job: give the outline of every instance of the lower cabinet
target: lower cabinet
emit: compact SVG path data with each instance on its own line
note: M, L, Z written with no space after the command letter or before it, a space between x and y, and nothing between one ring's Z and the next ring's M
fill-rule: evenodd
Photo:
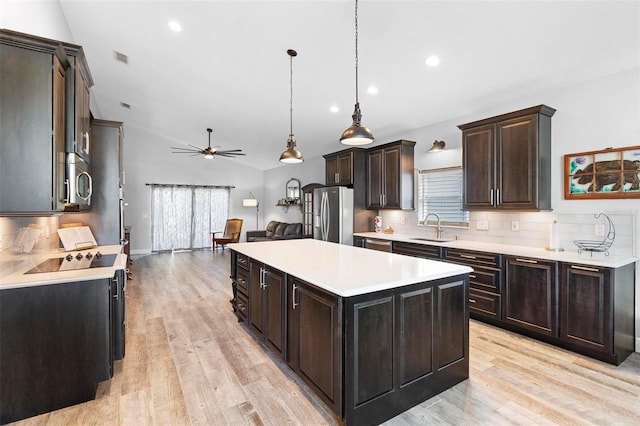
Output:
M289 276L288 280L287 327L287 347L286 362L319 397L336 413L342 413L342 299L330 293L325 292L295 277Z
M0 290L0 424L4 424L94 399L98 382L111 378L113 354L113 290L110 278L98 280L82 281Z
M284 349L284 317L285 275L281 271L249 258L248 309L248 322L253 332L257 334L272 351L282 356Z
M428 259L436 260L440 260L442 257L442 247L438 246L419 244L408 243L404 242L394 241L392 245L392 252L399 254Z
M558 296L557 263L538 259L513 256L505 256L505 288L503 293L504 301L504 322L541 335L558 337Z
M619 364L634 350L635 331L634 326L634 274L633 265L617 268L608 268L581 264L563 263L561 268L560 287L560 338L569 347L610 363Z

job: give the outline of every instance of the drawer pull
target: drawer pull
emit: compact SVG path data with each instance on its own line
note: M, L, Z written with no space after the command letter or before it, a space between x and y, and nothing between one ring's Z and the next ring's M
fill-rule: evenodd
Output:
M471 259L477 259L476 256L463 254L460 254L460 257Z
M528 259L516 258L516 261L524 262L527 263L536 264L539 262L537 261L532 259Z
M469 277L473 279L476 279L477 278L476 275L472 274L469 274Z
M475 305L476 301L475 299L474 299L469 299L469 303L474 303Z
M588 271L595 272L600 272L598 268L594 268L582 266L576 265L571 265L571 269L575 269Z

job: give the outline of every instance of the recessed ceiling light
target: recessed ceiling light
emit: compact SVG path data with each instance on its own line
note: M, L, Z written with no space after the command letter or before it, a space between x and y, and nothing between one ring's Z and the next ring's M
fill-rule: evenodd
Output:
M168 24L169 28L174 31L177 32L181 32L182 28L180 24L176 21L169 21Z
M378 92L378 91L377 87L371 86L367 88L367 92L370 94L377 94Z
M334 113L338 113L339 111L339 107L334 105L330 107L330 112Z
M435 67L436 66L440 63L440 59L436 56L435 55L427 58L425 62L427 66L431 67Z

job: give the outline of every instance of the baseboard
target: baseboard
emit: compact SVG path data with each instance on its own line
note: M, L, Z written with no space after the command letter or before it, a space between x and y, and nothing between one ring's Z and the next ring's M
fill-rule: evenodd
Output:
M147 255L151 254L151 249L139 249L135 250L131 250L130 252L131 256L140 255Z

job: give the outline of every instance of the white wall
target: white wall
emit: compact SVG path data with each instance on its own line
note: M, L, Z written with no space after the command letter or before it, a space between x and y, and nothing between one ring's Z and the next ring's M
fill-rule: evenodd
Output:
M71 33L58 0L31 1L23 0L0 0L0 28L36 35L42 37L73 43Z
M124 123L124 166L126 178L124 192L125 204L125 223L131 226L131 254L147 253L151 252L150 189L146 183L177 184L219 185L236 186L231 191L229 216L243 218L243 230L254 229L256 217L255 209L242 207L242 198L249 198L249 192L256 196L258 200L263 201L263 173L259 170L241 165L231 159L223 158L206 159L200 156L196 157L185 155L172 154L170 147L172 142L137 128L130 126ZM246 235L242 232L242 239Z

